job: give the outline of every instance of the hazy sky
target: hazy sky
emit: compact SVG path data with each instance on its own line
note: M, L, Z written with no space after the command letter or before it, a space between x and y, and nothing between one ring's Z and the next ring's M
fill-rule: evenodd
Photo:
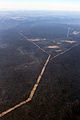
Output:
M0 10L20 10L18 9L23 10L61 10L76 11L80 11L80 0L0 0Z

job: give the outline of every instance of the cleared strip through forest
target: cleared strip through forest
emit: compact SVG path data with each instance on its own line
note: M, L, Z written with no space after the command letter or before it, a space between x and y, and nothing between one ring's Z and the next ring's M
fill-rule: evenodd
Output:
M77 46L79 46L79 44L76 44L71 47L60 53L51 58L50 61L54 59L59 56L64 54L71 50L73 48Z
M19 34L22 35L25 39L33 44L37 47L42 51L48 55L49 55L46 51L33 41L30 40L26 37L28 36L26 36L22 33Z
M62 52L54 56L52 59L50 54L49 54L47 59L41 71L41 73L39 75L36 82L35 85L33 86L33 89L31 90L31 92L29 96L25 101L20 102L20 103L11 108L10 108L7 110L5 111L0 114L0 117L2 117L5 116L7 114L13 111L18 108L20 107L23 105L27 104L29 102L32 100L33 97L41 80L42 76L44 74L46 68L50 60L52 60L63 54L64 54L69 51L74 47L78 46L79 44L76 44L71 47L69 49L67 49L64 52ZM39 46L36 46L44 52L46 53L46 51L43 50L42 48L39 47ZM25 37L23 34L24 37L27 39L27 37ZM36 45L36 44L34 44L34 42L32 42L33 44ZM48 53L47 53L48 54ZM51 59L50 58L51 58Z
M13 107L8 109L8 110L5 111L0 114L0 117L2 117L7 114L22 106L23 105L24 105L30 101L31 101L33 97L38 86L43 74L44 74L44 72L50 59L51 55L49 55L42 69L40 74L39 75L37 80L32 90L31 91L31 92L28 99L24 101L21 102Z

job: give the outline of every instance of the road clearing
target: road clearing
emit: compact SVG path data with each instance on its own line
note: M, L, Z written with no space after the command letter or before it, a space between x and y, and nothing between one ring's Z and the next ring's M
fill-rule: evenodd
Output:
M48 55L50 55L48 53L37 44L33 41L31 41L31 40L26 37L28 36L26 36L22 33L19 34L22 35L25 39L33 44L37 47L42 51Z
M49 55L42 69L40 74L39 75L37 80L32 90L31 91L30 95L29 96L26 100L21 102L13 107L8 109L8 110L5 111L0 114L0 117L2 117L9 113L22 106L23 105L24 105L31 101L35 93L35 91L36 91L38 86L43 74L44 74L44 72L50 59L51 55Z
M64 51L56 55L55 55L52 59L50 54L49 54L47 59L40 73L34 86L33 85L33 89L32 89L30 94L28 98L25 100L21 102L13 107L12 107L5 111L1 113L0 114L0 118L11 112L20 107L26 104L31 101L37 89L37 87L38 87L42 77L49 62L50 61L54 59L63 54L64 54L69 51L73 48L77 46L79 46L79 44L76 44L74 45L68 49L67 49ZM41 48L35 43L31 41L29 42L31 42L44 52L46 53L46 51ZM27 39L28 38L21 33L24 37L25 38ZM47 54L48 54L48 53L47 52Z
M71 47L60 53L51 58L50 61L54 59L59 56L64 54L71 50L73 48L77 46L79 46L79 44L76 44Z

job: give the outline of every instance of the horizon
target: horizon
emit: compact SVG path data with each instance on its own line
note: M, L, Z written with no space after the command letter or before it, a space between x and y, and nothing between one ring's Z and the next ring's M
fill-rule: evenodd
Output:
M42 0L44 1L40 0L2 0L4 1L0 0L0 11L8 11L6 10L11 11L22 10L26 10L30 11L28 10L36 11L40 10L44 11L42 10L47 11L80 11L80 1L78 0L74 1L76 0L66 0L68 1L62 0Z

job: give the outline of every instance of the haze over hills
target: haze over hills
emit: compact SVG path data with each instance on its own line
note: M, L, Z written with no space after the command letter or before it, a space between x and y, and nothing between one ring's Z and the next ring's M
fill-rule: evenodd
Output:
M0 120L24 120L28 119L31 120L67 120L79 120L80 118L80 79L79 81L80 75L80 53L79 55L80 47L80 13L76 12L72 13L73 12L45 11L0 11Z
M33 21L31 22L35 21L36 23L37 19L38 19L43 22L43 21L55 23L59 23L70 24L79 24L80 16L79 18L80 14L79 12L74 12L74 15L73 12L66 12L54 11L56 12L52 11L44 11L46 12L42 11L14 11L16 12L12 11L1 11L0 14L0 29L8 29L10 27L14 27L21 24L21 23L28 22Z

